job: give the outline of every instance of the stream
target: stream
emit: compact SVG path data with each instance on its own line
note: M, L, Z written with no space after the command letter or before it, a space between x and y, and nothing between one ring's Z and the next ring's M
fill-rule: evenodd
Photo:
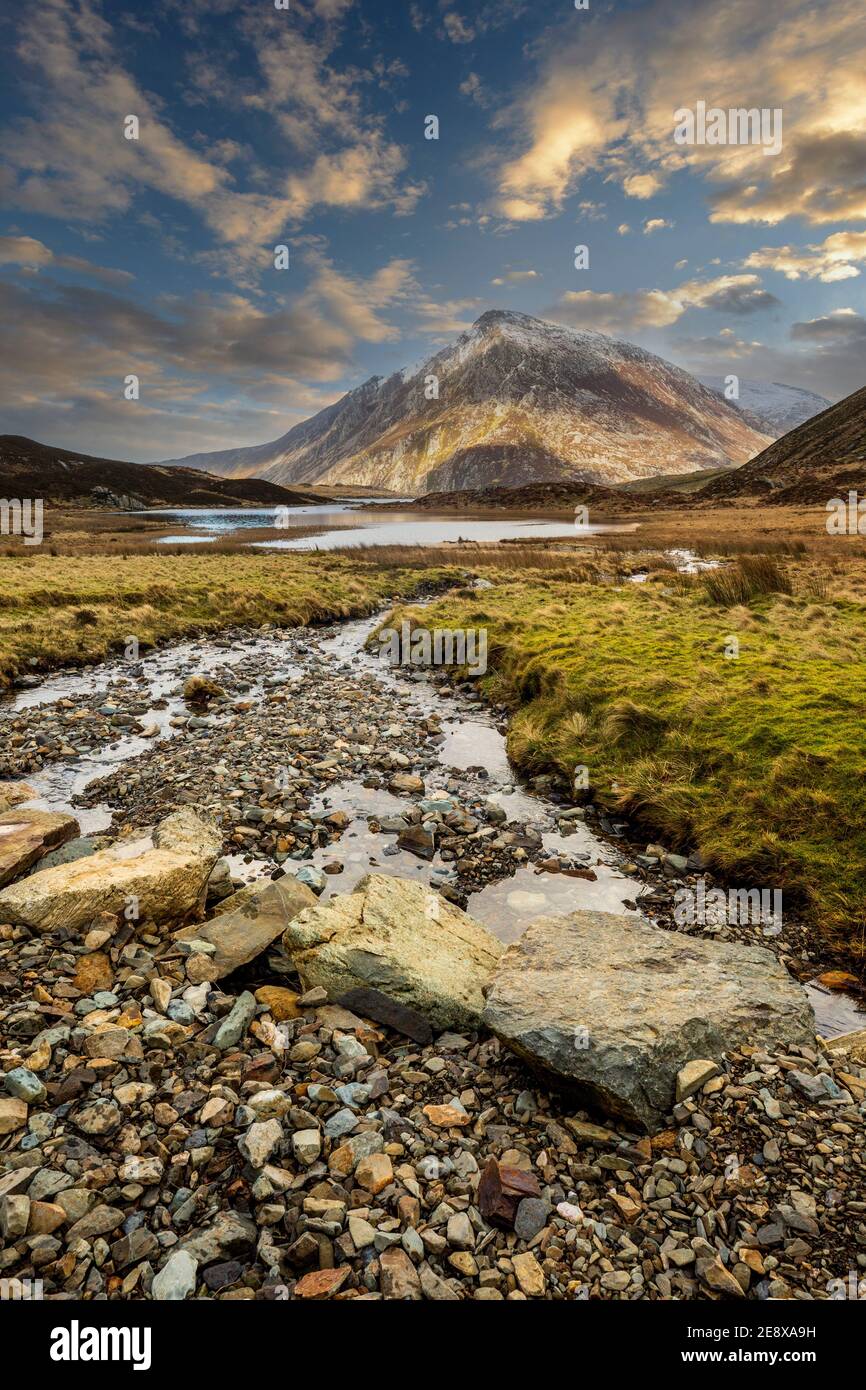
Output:
M148 767L160 787L160 758L181 760L166 781L167 809L175 809L171 787L182 789L202 773L202 745L231 730L241 709L253 722L248 746L271 748L269 702L276 693L288 707L314 691L315 709L326 711L329 689L373 691L402 727L410 720L435 721L436 729L422 761L427 802L445 798L473 813L493 801L509 825L536 847L535 861L501 863L489 882L475 883L466 895L466 910L504 942L515 940L533 917L583 910L634 914L648 883L626 868L630 861L616 841L598 836L577 810L568 821L566 806L522 784L508 761L504 734L494 715L474 694L439 687L417 669L392 668L364 647L382 614L319 631L309 629L245 631L170 645L131 665L119 658L82 671L64 671L19 691L0 705L0 723L38 717L50 734L54 715L96 706L101 719L121 721L117 735L21 774L38 794L29 805L75 814L84 837L104 834L125 805L100 785ZM348 818L339 840L315 845L302 862L326 871L323 894L349 891L371 869L440 886L456 884L455 866L437 850L428 860L398 845L396 833L383 828L407 813L407 801L355 767L309 793L307 820L315 827L337 810ZM808 988L822 1034L829 1036L862 1027L865 1019L852 999L812 983ZM183 680L191 673L208 676L231 688L234 701L195 721L182 695ZM238 883L269 877L275 870L274 857L257 855L253 843L226 856L232 878ZM243 757L235 767L215 759L213 784L249 781ZM191 754L185 753L192 730L197 741ZM556 872L539 867L539 860L556 864ZM317 716L319 728L329 723L325 711Z

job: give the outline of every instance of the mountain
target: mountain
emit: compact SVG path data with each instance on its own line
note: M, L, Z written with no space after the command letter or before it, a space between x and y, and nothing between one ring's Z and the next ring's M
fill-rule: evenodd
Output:
M767 444L769 437L752 427L737 410L681 369L640 348L597 333L577 331L508 310L485 312L469 330L417 368L369 380L272 443L166 461L169 465L204 468L229 476L259 475L280 482L358 483L412 493L568 479L602 484L742 463Z
M832 403L823 397L807 390L783 384L738 379L739 399L731 403L747 415L752 423L774 438L778 438L828 408ZM701 382L716 393L723 395L725 387L725 377L709 376L700 378Z
M0 435L0 495L6 498L44 498L52 503L127 510L164 505L190 506L293 505L321 500L317 497L288 490L270 481L256 479L230 480L192 469L164 467L97 458L39 443L22 436Z
M743 466L708 483L696 496L701 502L736 501L753 497L778 505L824 503L837 496L846 497L849 489L866 495L866 391L864 387L788 433Z

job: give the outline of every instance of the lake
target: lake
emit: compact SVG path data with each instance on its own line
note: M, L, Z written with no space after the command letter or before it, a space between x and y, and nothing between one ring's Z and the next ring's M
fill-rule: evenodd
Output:
M331 550L344 547L399 545L431 546L462 541L495 542L505 540L525 540L529 542L544 538L575 535L576 528L572 519L548 520L537 518L470 519L464 516L420 517L417 512L392 512L385 517L380 513L368 512L356 501L279 509L283 523L280 529L302 528L308 530L311 524L323 527L319 534L251 542L252 547L270 550ZM156 544L205 544L235 531L274 526L277 509L270 507L237 509L152 509L139 515L161 515L202 532L160 537ZM586 524L577 529L578 534L635 531L636 523L622 524Z

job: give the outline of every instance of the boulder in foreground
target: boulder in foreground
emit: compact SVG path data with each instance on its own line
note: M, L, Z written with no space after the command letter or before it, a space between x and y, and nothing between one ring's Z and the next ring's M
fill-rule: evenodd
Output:
M422 884L380 874L366 876L351 894L334 896L299 914L289 925L282 940L307 989L321 985L333 999L354 988L370 987L423 1014L436 1029L477 1029L484 1003L483 992L502 954L503 946L472 918Z
M75 861L39 871L0 891L0 921L24 924L44 933L64 927L75 929L91 923L100 912L118 913L124 910L132 897L138 900L139 917L157 922L181 918L197 906L204 895L207 878L219 854L222 840L220 831L187 808L170 815L155 828L151 839L117 842L109 848Z
M525 1060L576 1092L584 1104L652 1131L662 1126L675 1101L677 1073L694 1058L721 1060L723 1053L750 1041L766 1047L814 1046L815 1020L805 993L770 952L759 947L692 938L659 929L637 917L584 911L567 916L538 918L505 953L491 986L482 1023Z
M34 809L8 810L0 816L0 888L22 874L50 850L77 836L81 832L76 818L65 814Z

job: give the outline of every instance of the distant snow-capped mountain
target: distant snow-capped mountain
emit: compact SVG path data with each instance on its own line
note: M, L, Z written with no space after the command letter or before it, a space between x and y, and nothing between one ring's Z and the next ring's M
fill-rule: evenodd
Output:
M756 420L773 439L778 438L828 408L832 402L807 390L779 383L745 380L741 378L738 383L739 399L731 402ZM723 395L725 387L725 377L709 376L699 378L711 390Z
M730 404L684 371L639 347L597 333L577 331L519 313L497 310L484 313L468 331L417 368L370 379L272 443L166 461L232 476L257 476L276 482L362 484L416 494L438 490L519 485L535 481L569 479L604 484L743 463L771 441Z

